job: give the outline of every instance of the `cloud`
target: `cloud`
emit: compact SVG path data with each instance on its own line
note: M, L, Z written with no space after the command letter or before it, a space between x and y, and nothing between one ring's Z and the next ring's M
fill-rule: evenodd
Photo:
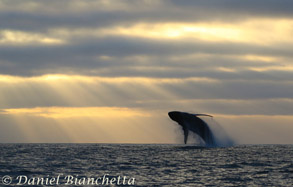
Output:
M227 68L231 67L236 68L238 66L256 67L262 62L258 60L253 65L251 61L243 60L241 64L237 58L232 58L236 56L239 58L246 55L265 56L277 58L286 58L291 59L292 55L290 48L292 44L279 46L263 46L226 42L218 43L220 42L205 42L197 40L191 42L185 41L165 41L125 37L114 37L110 38L106 38L87 40L67 45L23 46L0 46L0 64L1 68L0 73L4 74L21 75L34 75L59 73L60 70L65 73L80 73L92 74L96 71L96 75L112 76L111 71L115 72L115 68L119 69L128 68L129 75L137 73L148 74L147 68L143 69L142 67L148 66L149 68L153 67L157 71L161 68L165 68L167 74L169 69L176 64L177 68L172 71L174 75L186 68L187 72L181 72L188 74L190 70L197 71L211 69L209 66L217 67L221 65ZM195 55L206 54L212 56L205 59L189 59L186 65L185 56ZM142 56L149 57L149 61L142 63L137 61L137 59L131 59L132 56ZM282 64L287 65L286 69L292 65L285 61L278 60L274 62L275 64L267 64L267 66L280 66L276 64ZM168 58L175 55L182 57L182 62L178 61L166 60ZM152 62L152 57L156 57L155 62ZM151 76L159 76L162 72L156 74ZM118 77L124 74L117 72ZM104 56L112 57L107 59L103 58ZM142 69L145 73L137 70ZM221 56L228 56L224 58ZM190 69L192 65L194 68ZM264 63L262 64L265 69Z
M7 109L0 111L1 113L11 115L20 115L37 116L41 117L58 119L69 118L92 117L105 118L109 118L108 116L112 115L113 117L112 118L122 117L123 118L131 118L139 116L145 117L149 117L149 114L141 112L137 110L135 111L128 108L106 107L70 107L66 108L58 107L47 107L49 108L43 107L41 108L39 107L35 108L25 108Z
M268 17L272 16L276 17L281 16L281 17L292 16L292 1L288 0L279 1L275 0L262 0L256 1L250 0L246 1L222 0L203 1L205 0L193 1L185 0L181 1L171 0L172 4L181 8L194 9L194 8L204 10L208 13L205 14L211 13L211 17L216 15L220 17L226 17L231 16L231 17L239 15L245 17L253 17L257 16L264 17Z
M116 107L132 109L168 111L175 108L194 112L203 112L219 114L250 115L292 115L292 82L285 82L281 84L277 81L237 81L232 80L228 81L222 81L213 79L201 78L146 78L112 77L106 78L102 77L82 76L54 75L25 78L21 77L5 76L0 77L0 107L3 108L2 113L11 109L23 108L54 107L68 107L69 114L78 115L79 112L74 112L76 107L84 107L86 111L91 111L87 108L98 107L113 107L113 112ZM50 110L45 110L40 113L48 112L48 116L50 116ZM96 116L93 113L88 115Z
M0 13L0 74L31 76L56 73L107 76L115 76L176 77L209 77L217 79L228 78L237 78L250 79L251 76L260 79L275 78L286 79L292 68L291 62L292 56L291 50L293 42L290 38L292 30L292 20L289 14L290 1L268 1L265 6L255 6L265 3L264 1L252 2L219 1L213 2L198 1L194 2L186 1L179 2L175 1L122 1L70 1L26 1L1 1L0 9L4 10ZM259 58L245 60L245 56L255 56L274 59L266 63ZM234 17L243 17L243 19L231 21ZM205 55L207 56L199 58L195 56ZM174 60L177 56L181 60Z
M146 1L142 0L138 1L90 1L55 1L27 1L25 2L12 0L14 1L1 1L0 8L1 12L0 17L1 27L12 29L39 30L46 30L53 27L66 27L70 28L83 27L103 27L110 25L130 24L134 22L147 22L151 23L156 22L190 22L213 21L219 20L224 21L233 22L253 17L282 18L292 18L292 2L289 0L276 1L278 0L244 1L223 0L217 1L194 1Z
M29 131L35 128L40 130L33 131L44 133L36 123L52 124L56 128L69 130L68 136L58 139L64 142L81 139L90 141L115 140L104 137L99 140L82 136L66 126L71 123L77 128L81 121L95 124L99 116L78 116L79 114L100 112L96 109L113 109L111 114L115 114L117 108L149 114L167 126L168 122L163 116L170 110L179 109L184 111L212 113L222 117L224 123L232 124L231 116L239 116L238 121L246 115L264 122L269 122L271 115L285 116L284 129L291 116L293 95L292 34L293 19L292 2L288 0L279 1L275 0L245 1L226 0L174 1L170 0L150 1L103 1L79 0L67 1L36 1L0 0L0 118L9 124L15 123L14 128L21 128L27 136L17 133L23 141L36 141L43 138ZM57 113L76 116L80 121L76 122L59 119ZM135 121L147 130L146 121L134 112ZM106 134L111 128L92 128L88 125L84 133L90 133L94 130L100 130ZM1 123L2 128L12 133L12 128ZM157 134L161 143L166 140ZM130 141L124 136L120 136L121 140ZM141 139L137 137L141 143L148 138ZM169 136L167 141L174 141ZM111 124L106 119L105 124ZM133 128L136 133L140 130ZM152 123L150 117L147 122ZM104 115L111 116L110 112ZM28 125L28 130L23 126ZM45 137L49 141L51 137ZM127 126L127 122L122 123Z

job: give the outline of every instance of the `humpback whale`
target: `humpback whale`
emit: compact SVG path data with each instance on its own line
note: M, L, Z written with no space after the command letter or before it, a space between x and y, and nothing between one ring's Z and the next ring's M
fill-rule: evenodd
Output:
M212 117L211 115L205 114L191 114L184 112L174 111L172 111L168 113L169 116L172 120L177 122L178 124L182 126L184 134L184 143L186 144L187 142L189 131L191 131L195 133L209 146L215 146L216 144L213 133L209 127L199 116L207 116Z

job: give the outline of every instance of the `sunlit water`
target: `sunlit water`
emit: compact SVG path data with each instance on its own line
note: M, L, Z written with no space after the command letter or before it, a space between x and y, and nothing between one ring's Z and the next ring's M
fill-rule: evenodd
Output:
M237 146L225 148L203 148L191 146L179 145L139 145L117 144L0 144L0 177L7 175L13 178L12 185L17 183L16 177L20 175L24 175L28 177L50 177L71 175L77 178L86 177L96 177L106 175L109 177L125 176L135 178L135 186L230 186L249 186L253 185L262 186L293 186L293 145L257 145ZM59 186L65 186L63 180Z

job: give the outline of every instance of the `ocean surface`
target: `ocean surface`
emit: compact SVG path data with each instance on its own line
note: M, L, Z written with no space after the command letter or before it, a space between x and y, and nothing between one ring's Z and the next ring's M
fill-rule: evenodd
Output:
M112 186L124 186L129 184L135 186L293 186L293 145L245 145L222 148L206 148L188 145L172 145L116 144L0 144L0 186L14 186L20 184L17 186L97 186L110 185L110 180L113 180Z

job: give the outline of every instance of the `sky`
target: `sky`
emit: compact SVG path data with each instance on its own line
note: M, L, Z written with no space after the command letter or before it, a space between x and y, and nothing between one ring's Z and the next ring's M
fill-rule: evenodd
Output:
M169 119L167 113L174 110L196 113L205 113L213 115L215 120L237 144L293 144L293 138L293 1L289 0L196 0L127 0L123 1L109 0L94 1L90 0L0 0L0 143L183 143L183 134L177 124Z

